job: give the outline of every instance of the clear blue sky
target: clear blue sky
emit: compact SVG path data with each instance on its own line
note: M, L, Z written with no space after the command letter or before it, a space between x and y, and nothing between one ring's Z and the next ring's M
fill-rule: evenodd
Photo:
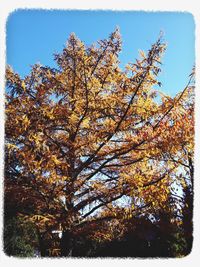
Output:
M70 33L73 32L83 41L89 45L100 39L106 38L118 25L122 36L123 44L122 51L120 55L121 65L122 66L129 62L133 62L137 58L139 49L148 50L153 42L157 39L160 31L164 31L164 39L167 44L167 50L163 59L162 73L159 78L163 84L162 90L166 93L172 95L183 89L188 80L188 77L195 62L194 48L195 40L194 32L195 28L194 21L192 15L188 13L172 12L135 12L131 11L125 12L103 11L57 11L53 10L49 11L39 10L18 10L9 16L6 29L7 39L7 64L11 65L15 71L23 77L29 73L31 65L39 62L44 65L55 67L52 54L60 52L63 48Z

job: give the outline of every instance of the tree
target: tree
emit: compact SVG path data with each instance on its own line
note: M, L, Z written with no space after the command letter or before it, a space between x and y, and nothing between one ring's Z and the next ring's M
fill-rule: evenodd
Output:
M165 207L170 193L170 188L175 179L175 175L179 166L162 157L167 154L170 140L170 148L179 151L177 144L180 140L179 137L169 138L170 131L176 131L180 128L178 124L172 127L172 122L169 118L173 112L174 124L178 120L174 117L180 112L181 101L189 97L190 83L184 91L173 99L165 95L159 104L154 87L161 85L157 78L160 71L162 55L166 48L160 37L147 53L140 51L140 59L133 63L127 65L124 71L119 66L119 54L121 50L121 39L118 29L106 39L99 41L97 45L86 47L75 35L71 34L65 47L61 53L54 56L58 65L57 69L42 66L38 64L34 65L29 75L23 79L8 66L6 72L7 85L6 104L6 133L5 198L8 202L13 191L13 205L17 204L17 214L36 225L40 236L41 240L52 240L55 230L63 231L60 247L49 247L51 254L66 256L73 255L73 245L76 234L87 223L91 222L100 225L102 221L120 218L126 216L131 216L149 208L156 209ZM48 254L47 247L41 255Z
M180 228L179 235L186 242L182 247L182 255L186 255L189 254L192 248L192 239L193 241L192 233L193 229L192 220L193 209L194 167L194 97L194 68L193 70L188 83L184 90L177 95L178 102L171 112L168 115L168 122L172 126L165 130L166 140L168 144L163 152L163 159L176 167L176 172L173 173L175 179L170 189L171 193L168 203L169 203L167 212L171 215L171 220L176 221Z
M9 218L5 217L4 224L4 249L5 253L9 256L26 257L33 257L38 247L38 243L36 230L35 229L31 223L24 225L22 221L19 218L15 217Z

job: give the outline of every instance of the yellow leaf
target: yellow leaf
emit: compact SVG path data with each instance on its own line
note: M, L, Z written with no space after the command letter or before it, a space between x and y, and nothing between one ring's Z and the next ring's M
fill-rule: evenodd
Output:
M87 118L83 121L82 125L84 128L88 128L90 125L89 124L90 120L91 119Z
M21 86L25 92L26 89L26 85L24 81L22 81Z

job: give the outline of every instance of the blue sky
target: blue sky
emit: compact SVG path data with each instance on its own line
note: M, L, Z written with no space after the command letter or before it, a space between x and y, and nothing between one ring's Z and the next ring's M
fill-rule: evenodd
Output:
M60 52L63 48L70 33L73 32L83 41L88 45L106 37L119 25L123 43L122 51L120 55L120 59L122 67L129 62L134 62L138 55L138 49L148 50L152 44L157 40L160 31L164 31L164 40L167 44L167 49L163 59L162 72L160 76L160 80L163 85L162 90L169 95L174 95L185 87L188 77L195 62L195 56L194 52L195 38L194 32L195 28L194 21L192 15L188 13L178 12L141 12L129 11L125 12L103 11L57 11L53 10L49 11L39 10L17 10L9 16L7 23L6 34L7 49L6 53L7 57L7 64L11 65L13 69L23 77L29 73L31 65L39 62L44 65L55 67L52 54Z

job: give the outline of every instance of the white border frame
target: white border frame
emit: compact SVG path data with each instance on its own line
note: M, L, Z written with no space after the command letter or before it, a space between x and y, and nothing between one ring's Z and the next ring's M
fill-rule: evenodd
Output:
M179 11L181 12L186 11L191 13L194 17L196 29L195 30L195 36L196 72L198 75L200 64L199 46L200 42L200 16L198 0L192 0L188 1L184 0L168 0L164 1L150 0L141 0L137 1L131 0L109 0L105 1L89 0L31 0L1 0L0 5L0 87L0 101L1 105L0 114L0 125L4 125L4 77L6 54L6 35L5 31L6 27L6 21L10 13L19 8L40 9L59 9L98 10L122 10L149 11ZM199 161L200 150L199 146L200 142L200 138L198 134L200 115L198 104L200 101L200 82L199 75L196 76L196 91L195 120L196 124L195 139L195 171L194 182L195 186L194 207L194 239L193 248L191 254L181 259L163 259L159 258L155 259L133 259L129 258L123 259L69 259L71 258L65 259L19 259L6 256L3 251L2 230L3 220L2 215L0 221L1 225L0 254L0 258L1 266L8 266L13 264L17 267L20 266L31 266L35 264L47 264L51 266L58 265L68 265L77 266L81 264L87 266L107 264L120 266L124 264L131 266L136 263L138 267L146 264L150 264L153 266L166 266L167 264L179 266L183 267L189 264L194 264L200 255L200 185L198 182L198 175L200 172L200 159ZM1 177L3 177L3 157L4 127L0 127L0 138L1 142L0 147L2 150L0 154L0 167ZM3 210L2 200L3 198L3 178L2 178L0 187L1 191L0 209Z

